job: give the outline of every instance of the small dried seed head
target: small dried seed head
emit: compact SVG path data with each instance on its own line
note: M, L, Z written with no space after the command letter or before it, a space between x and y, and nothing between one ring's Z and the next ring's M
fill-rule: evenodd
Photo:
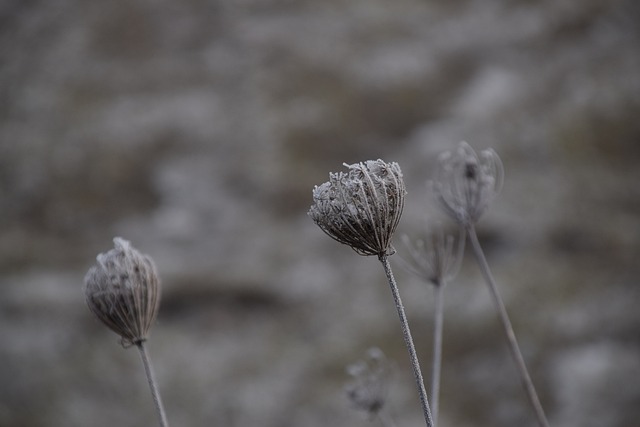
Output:
M374 416L382 410L386 402L390 380L393 373L393 366L388 360L379 348L375 347L368 350L365 359L356 362L347 367L347 372L352 379L345 387L345 391L348 398L355 408Z
M475 224L486 210L491 202L499 193L502 187L504 175L502 162L496 152L490 149L481 151L479 155L465 142L461 142L456 150L443 153L439 158L437 174L432 184L433 189L446 213L462 225L466 226Z
M97 256L97 264L90 268L84 279L84 290L87 304L92 312L109 328L121 336L123 346L127 346L145 341L149 330L157 315L160 299L160 284L155 265L150 257L139 252L127 240L117 237L114 240L115 248Z
M424 239L418 239L412 242L407 235L403 235L402 239L409 253L409 258L404 262L406 269L425 280L430 282L436 286L440 286L453 279L458 273L462 260L464 249L464 233L460 233L460 237L456 239L452 234L445 233L442 228L427 233Z
M391 245L391 239L400 219L403 210L406 191L401 170L397 163L386 163L381 160L372 160L351 165L345 164L349 172L330 173L330 181L314 188L313 193L313 203L308 214L324 232L337 241L349 245L360 255L391 255L394 251Z

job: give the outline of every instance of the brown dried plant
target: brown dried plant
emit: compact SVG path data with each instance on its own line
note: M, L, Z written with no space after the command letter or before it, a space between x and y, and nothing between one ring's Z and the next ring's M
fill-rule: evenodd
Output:
M347 372L351 379L345 386L345 391L348 398L354 408L367 414L372 419L377 418L384 427L392 427L396 424L388 413L387 406L388 391L395 367L386 357L380 348L373 347L368 349L364 358L347 366Z
M348 245L361 255L391 255L394 251L391 245L391 239L400 219L403 210L406 191L401 171L397 163L386 163L382 160L370 161L345 166L349 168L348 172L330 173L328 182L314 188L313 193L314 202L309 211L309 215L324 232L337 241Z
M90 268L84 279L84 292L88 307L102 323L121 337L121 342L124 347L136 345L140 353L159 418L161 427L169 426L166 417L145 344L149 331L157 315L160 301L160 282L154 262L150 257L139 252L126 240L116 236L113 250L97 255L97 264Z
M114 240L115 248L97 256L97 264L90 268L84 279L86 302L90 309L104 324L121 337L121 342L125 347L146 340L149 330L157 315L160 301L160 284L155 265L150 257L142 254L132 247L130 242L116 236Z
M434 424L438 424L439 408L440 382L442 359L444 312L444 290L449 282L455 278L461 265L464 251L465 235L461 227L458 239L454 235L447 233L441 228L427 232L425 238L412 241L405 235L401 236L409 255L408 259L401 258L406 269L426 281L434 285L434 295L433 350L431 378L431 407Z
M481 246L475 229L475 225L502 188L504 176L502 161L493 149L482 150L478 155L467 142L461 142L456 150L443 153L440 157L437 172L432 187L444 211L464 228L483 276L489 288L505 334L510 352L517 366L523 387L535 414L540 427L548 427L549 424L520 349L507 311Z
M422 374L404 308L388 257L395 252L391 241L403 211L406 189L400 167L396 162L387 163L379 159L350 165L344 164L350 171L329 174L330 180L313 189L313 203L308 214L324 232L337 241L349 246L361 255L376 255L383 266L394 300L401 325L403 336L409 355L425 420L428 427L433 425Z

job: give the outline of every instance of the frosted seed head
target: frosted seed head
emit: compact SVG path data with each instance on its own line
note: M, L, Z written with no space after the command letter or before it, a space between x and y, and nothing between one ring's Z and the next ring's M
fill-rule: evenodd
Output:
M402 240L406 248L409 255L408 257L402 257L403 264L406 269L421 278L431 283L436 286L440 286L455 278L459 270L463 256L465 240L464 233L460 233L460 236L456 238L453 234L446 233L441 227L437 229L427 232L424 239L417 239L413 241L406 235L402 235Z
M391 255L394 251L391 245L391 240L403 210L406 191L401 170L397 163L387 163L381 160L369 161L353 164L343 164L348 168L348 172L329 173L329 181L313 188L313 202L308 214L321 229L332 238L351 247L360 255Z
M496 152L491 149L484 150L478 155L468 143L462 141L456 150L443 153L439 156L437 172L431 187L445 212L455 220L465 226L475 224L486 210L491 202L499 193L502 187L504 174L502 162Z
M387 398L389 385L393 372L393 366L379 348L372 348L367 351L365 358L352 364L347 367L347 372L351 378L349 382L345 385L345 390L347 397L355 409L368 413L372 417L382 410L386 402Z
M160 299L160 284L155 265L150 257L139 252L127 240L117 237L113 239L115 248L96 256L97 263L89 269L84 279L84 291L87 304L96 317L112 330L121 336L121 343L126 346L139 343L146 340L149 330L157 315Z

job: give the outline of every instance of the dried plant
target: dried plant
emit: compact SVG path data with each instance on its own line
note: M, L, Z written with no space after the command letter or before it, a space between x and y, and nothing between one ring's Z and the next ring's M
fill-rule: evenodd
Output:
M427 427L433 426L422 374L404 308L388 257L395 252L391 244L392 237L402 214L406 190L401 170L397 163L387 163L381 160L371 161L346 166L349 172L330 173L328 182L314 188L313 193L313 203L308 214L324 232L334 239L351 247L360 255L376 255L383 266L394 300L401 324L404 339L410 358Z
M464 233L460 233L456 243L456 238L454 235L447 233L440 227L435 230L427 231L425 237L412 241L407 235L403 235L402 239L409 254L409 259L403 258L406 269L421 278L437 287L442 287L457 275L460 267L464 250Z
M313 193L314 204L310 208L309 215L324 232L337 241L348 245L361 255L375 255L380 256L392 254L391 238L399 222L403 210L406 191L401 171L397 163L386 163L380 160L359 163L345 166L349 168L348 172L330 173L328 182L314 188Z
M125 347L146 340L149 330L155 319L158 311L160 299L160 284L155 265L151 258L138 252L129 242L118 237L114 239L115 248L97 256L97 264L89 269L84 280L86 301L91 311L109 328L121 336L121 342Z
M347 372L352 379L345 387L345 391L349 400L355 408L368 414L371 419L378 418L385 427L391 427L395 425L393 421L385 412L387 398L392 374L393 374L393 366L380 349L374 346L368 350L364 359L352 364L347 367Z
M456 276L460 267L464 250L464 232L461 232L456 244L455 236L445 233L440 226L437 230L428 232L425 239L418 239L413 243L406 234L402 236L410 258L404 261L405 268L424 280L433 284L435 292L434 305L434 317L433 352L431 379L431 402L432 418L435 425L438 424L440 383L444 316L444 290L448 282Z
M97 264L90 268L84 279L84 289L87 305L100 321L121 337L121 342L124 347L136 345L140 353L162 427L168 424L146 348L144 344L158 311L160 300L160 282L153 260L148 256L140 253L126 240L116 237L114 241L115 248L97 256Z
M479 155L466 143L462 142L455 151L445 152L439 158L439 167L432 187L445 212L463 226L470 241L473 252L492 296L507 339L511 354L517 366L523 386L541 427L548 427L548 422L519 347L512 325L476 233L475 225L492 201L499 193L502 187L504 175L502 163L496 152L490 149L481 151Z
M442 153L438 160L438 168L432 186L445 212L462 225L475 224L486 210L493 199L500 193L503 183L503 165L498 155L491 149L484 150L478 155L467 142L461 142L456 150Z

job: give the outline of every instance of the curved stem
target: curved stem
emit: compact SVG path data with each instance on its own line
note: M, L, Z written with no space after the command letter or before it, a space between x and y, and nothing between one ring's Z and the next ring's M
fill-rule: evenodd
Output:
M435 302L434 325L433 350L432 372L431 393L431 400L432 418L435 425L438 423L439 403L440 378L441 372L443 325L444 318L443 313L444 292L445 282L443 281L435 287Z
M412 366L425 419L427 427L433 427L433 423L427 397L422 374L414 345L405 311L400 297L398 288L389 263L387 255L380 255L379 258L384 268L392 293L400 320L405 343L408 350Z
M147 351L143 341L136 344L140 352L141 358L143 363L149 386L151 390L152 396L158 415L161 427L168 427L168 423L162 402L153 371Z
M517 342L516 337L503 301L498 291L498 289L490 270L477 236L474 225L467 226L467 233L471 242L472 248L485 280L489 287L507 338L511 354L515 361L518 368L523 386L537 417L540 427L549 427L545 414L532 381Z

